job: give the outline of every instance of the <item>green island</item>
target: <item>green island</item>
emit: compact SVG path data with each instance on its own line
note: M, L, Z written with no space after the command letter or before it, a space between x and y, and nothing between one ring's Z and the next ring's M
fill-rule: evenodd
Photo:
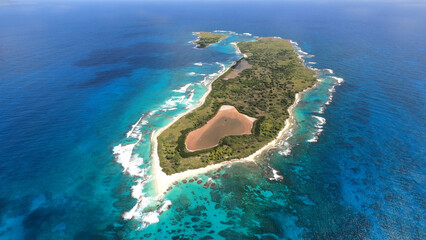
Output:
M192 43L196 44L196 48L204 48L208 47L208 46L219 42L227 37L228 37L228 35L216 33L204 32L197 32L196 34L199 36L197 40Z
M158 136L158 155L162 169L167 174L171 174L204 167L208 165L234 159L241 159L249 156L277 137L280 130L284 128L285 121L289 116L287 109L292 105L296 94L316 84L315 72L305 67L288 40L271 37L257 39L252 42L241 42L236 45L245 56L226 72L212 83L210 92L202 105L180 118ZM216 146L200 150L189 151L186 144L188 134L197 131L218 115L219 110L224 106L231 106L244 116L254 119L250 133L222 137ZM243 70L239 66L243 61L245 66Z

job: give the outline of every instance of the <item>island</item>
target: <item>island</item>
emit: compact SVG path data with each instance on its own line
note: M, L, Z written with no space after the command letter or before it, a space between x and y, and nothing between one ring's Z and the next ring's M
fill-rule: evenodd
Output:
M209 91L198 107L188 112L157 134L154 148L154 152L163 172L168 175L179 173L192 169L197 169L232 160L245 158L253 154L275 139L283 128L289 116L288 108L292 105L297 94L311 87L317 82L314 71L307 68L294 50L289 40L274 37L256 38L256 41L235 43L244 57L209 85Z
M199 35L198 36L197 40L193 41L192 43L196 44L196 48L205 48L211 45L219 42L229 36L229 35L217 33L203 32L196 32L195 34Z

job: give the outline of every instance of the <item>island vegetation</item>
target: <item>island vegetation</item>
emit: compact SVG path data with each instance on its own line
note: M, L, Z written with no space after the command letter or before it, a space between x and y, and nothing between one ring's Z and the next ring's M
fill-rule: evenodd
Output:
M244 158L252 154L275 138L284 126L286 120L289 116L287 110L294 101L295 94L314 85L316 80L314 71L306 68L295 52L291 44L288 40L270 37L271 38L260 38L252 42L241 42L236 44L245 57L241 61L247 61L250 66L231 78L226 78L238 65L238 63L212 83L212 90L205 100L204 104L182 117L161 133L158 137L158 153L161 167L166 174L170 174L203 167L228 160ZM251 134L223 137L217 146L197 151L189 151L185 145L186 139L189 133L204 126L207 122L215 116L223 105L232 105L241 113L256 119L251 130Z
M218 33L202 32L197 32L198 37L197 41L192 42L196 44L196 48L204 48L208 47L208 46L219 42L229 36L227 35Z

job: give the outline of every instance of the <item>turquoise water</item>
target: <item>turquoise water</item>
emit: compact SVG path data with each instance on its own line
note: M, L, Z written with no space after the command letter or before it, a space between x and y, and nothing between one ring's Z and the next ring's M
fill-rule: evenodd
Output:
M410 3L352 3L327 5L316 3L229 3L183 4L163 3L62 3L9 4L0 6L0 239L425 239L424 185L425 123L425 30L424 5ZM196 104L206 91L205 85L241 57L230 43L237 41L250 41L255 36L277 36L291 40L307 66L318 70L318 86L304 94L294 109L292 127L281 142L254 163L238 163L198 176L196 181L176 184L165 196L158 198L154 192L151 176L150 135ZM232 37L203 50L193 48L194 31L212 31L220 29L232 30ZM215 188L204 188L206 181L215 182Z

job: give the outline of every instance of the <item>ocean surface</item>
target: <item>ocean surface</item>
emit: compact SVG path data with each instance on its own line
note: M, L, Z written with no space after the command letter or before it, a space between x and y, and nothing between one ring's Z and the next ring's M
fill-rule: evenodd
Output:
M426 239L426 177L425 160L426 148L426 5L422 3L334 3L324 4L313 2L226 3L222 2L198 3L100 3L34 2L19 4L0 4L0 239L302 239ZM293 112L292 128L278 145L259 158L256 163L238 163L198 176L204 184L179 182L165 196L156 197L151 176L151 134L169 123L178 115L194 107L206 91L206 85L242 57L231 43L237 41L252 41L255 36L276 36L289 39L307 66L318 70L318 85L303 95ZM190 41L196 39L193 31L229 31L230 38L204 49L196 49ZM214 189L202 187L208 179L218 185Z

